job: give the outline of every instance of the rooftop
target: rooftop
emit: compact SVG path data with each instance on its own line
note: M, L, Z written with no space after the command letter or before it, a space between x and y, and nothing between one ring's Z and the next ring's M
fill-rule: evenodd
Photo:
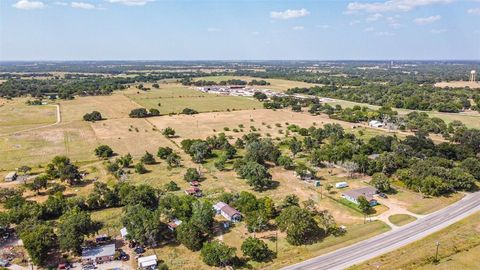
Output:
M90 259L95 260L97 257L112 256L115 254L115 244L107 244L109 245L105 245L96 247L84 248L82 251L82 259Z
M368 201L371 201L373 199L373 195L377 193L377 189L373 187L366 187L362 188L346 191L342 194L357 200L360 196L364 196Z

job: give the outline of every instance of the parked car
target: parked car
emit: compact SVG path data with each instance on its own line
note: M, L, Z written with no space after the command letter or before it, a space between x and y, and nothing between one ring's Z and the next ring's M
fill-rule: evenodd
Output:
M388 196L384 193L379 193L378 195L383 198L388 198Z
M135 248L134 251L136 254L141 254L145 252L144 248L140 246L139 246Z
M0 260L0 267L8 267L10 265L9 261L1 259Z

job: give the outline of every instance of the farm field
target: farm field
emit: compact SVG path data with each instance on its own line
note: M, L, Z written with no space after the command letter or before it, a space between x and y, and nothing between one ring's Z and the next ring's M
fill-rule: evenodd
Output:
M176 84L161 84L159 89L152 88L152 90L147 91L143 91L133 88L124 91L125 95L135 103L148 109L153 108L159 109L161 114L180 113L185 108L190 108L200 112L255 109L263 108L262 103L252 98L217 95L205 93Z
M242 76L208 76L204 77L195 78L195 80L203 80L219 82L228 80L233 79L243 80L249 82L253 80L264 80L270 83L270 85L264 86L252 86L260 89L269 89L284 92L289 89L297 87L302 88L307 88L315 86L320 84L315 84L298 81L294 81L282 79L273 79L269 78L265 79L256 77Z
M469 87L473 89L480 88L480 83L476 82L464 81L450 81L448 82L441 82L435 83L436 88L437 87L444 88L448 87L452 88L456 88Z
M463 220L452 225L438 232L428 236L421 240L415 242L404 247L371 260L356 266L349 268L350 270L371 269L379 265L381 269L478 269L478 252L480 244L480 213L476 213ZM440 263L436 265L432 263L435 255L435 243L438 240L440 244L439 249L439 255Z
M36 106L24 104L28 99L24 98L12 100L0 99L0 135L19 131L55 123L56 121L56 108L51 105L38 105Z

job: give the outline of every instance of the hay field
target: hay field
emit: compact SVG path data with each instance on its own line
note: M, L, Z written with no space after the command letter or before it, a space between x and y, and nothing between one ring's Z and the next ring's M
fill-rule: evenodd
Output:
M441 82L435 83L434 87L447 88L445 87L456 88L463 88L468 87L474 89L480 89L480 82L460 81L451 81L449 82Z
M124 95L140 106L142 106L148 109L153 108L159 109L162 115L173 113L179 113L185 108L190 108L200 112L224 111L231 110L241 110L256 109L264 107L262 103L252 98L240 97L217 95L205 93L176 84L162 84L159 89L152 89L148 91L142 91L135 88L130 88L124 92Z
M253 80L264 80L270 83L270 85L264 86L252 86L260 89L269 89L284 92L289 89L297 87L304 88L308 88L321 84L315 84L298 81L294 81L282 79L269 79L271 78L265 79L256 77L242 76L208 76L204 77L195 78L195 80L202 80L213 81L218 82L232 79L236 79L243 80L249 82Z
M49 105L41 105L35 106L24 104L28 99L24 98L12 100L0 99L0 135L19 131L37 127L44 125L52 124L56 122L56 107Z

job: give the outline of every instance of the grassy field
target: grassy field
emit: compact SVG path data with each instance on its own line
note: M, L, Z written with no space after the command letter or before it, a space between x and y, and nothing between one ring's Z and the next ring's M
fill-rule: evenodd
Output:
M265 79L253 77L243 76L207 76L205 77L199 77L194 80L202 80L213 81L217 82L224 81L232 79L236 79L243 80L249 82L253 80L264 80L270 83L270 85L264 86L251 86L260 89L269 89L283 92L291 88L299 87L302 88L309 88L319 84L306 83L298 81L294 81L282 79Z
M49 105L41 105L35 106L24 104L28 100L23 98L22 99L8 100L0 99L0 135L19 131L55 123L56 121L56 107Z
M185 108L190 108L202 112L237 110L256 109L263 108L262 103L252 98L217 95L205 93L176 84L162 84L160 89L153 89L149 91L140 91L137 89L131 88L124 92L126 96L136 103L148 109L152 108L156 108L160 110L161 114L179 113Z
M407 224L416 220L416 218L412 216L405 214L397 214L389 216L389 221L398 226L402 226Z
M478 269L478 259L480 243L480 213L476 213L467 218L425 238L410 244L404 247L371 260L357 266L351 267L350 270L373 269L378 266L382 269ZM435 252L435 244L436 240L440 242L439 253L440 265L433 264Z

